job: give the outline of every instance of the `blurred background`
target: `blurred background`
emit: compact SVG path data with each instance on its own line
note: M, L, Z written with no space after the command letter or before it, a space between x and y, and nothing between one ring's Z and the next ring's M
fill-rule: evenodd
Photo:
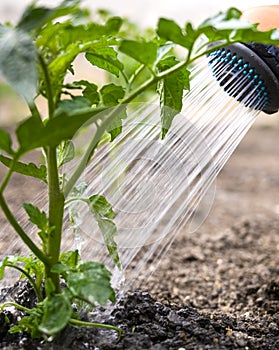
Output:
M91 8L93 12L98 9L107 9L115 15L127 17L132 21L137 23L141 28L151 27L155 28L159 17L165 17L173 19L182 25L188 20L197 25L201 23L206 18L214 15L220 11L225 10L230 7L236 7L243 11L248 8L256 6L267 5L279 5L278 0L219 0L215 1L203 0L195 0L191 1L179 0L135 0L131 1L127 0L83 0L84 6ZM1 105L0 112L0 126L8 126L24 116L28 113L25 105L17 98L12 98L13 92L2 82L0 76L0 101ZM0 0L0 23L10 22L16 23L27 5L32 1L30 0ZM82 79L84 74L88 80L93 79L97 84L103 82L104 77L102 72L94 70L87 63L82 61L82 57L79 57L77 65L82 68L82 74L78 78ZM54 6L63 0L41 0L37 2L41 5ZM263 118L269 122L271 118ZM266 122L262 120L259 122Z
M129 0L83 0L84 5L93 9L103 8L111 10L115 15L127 16L141 25L146 26L155 26L158 18L162 16L171 18L183 23L189 20L197 23L221 10L225 10L229 7L236 7L242 10L253 6L268 5L278 5L278 0L219 0L215 1L203 0L195 0L191 1L179 0ZM0 22L7 21L16 21L27 4L30 3L30 0L0 0ZM57 5L61 0L42 0L37 2L46 5Z

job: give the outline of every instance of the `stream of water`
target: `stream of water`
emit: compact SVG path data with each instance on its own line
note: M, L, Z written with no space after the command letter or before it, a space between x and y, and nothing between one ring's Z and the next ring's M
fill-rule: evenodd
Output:
M118 287L125 278L125 287L130 288L152 258L153 271L168 249L178 233L193 234L208 215L214 199L214 180L250 127L260 111L248 108L236 100L241 81L230 83L228 67L215 63L214 70L216 77L228 74L227 85L222 88L213 76L205 58L192 70L191 91L185 94L182 112L174 118L172 127L164 140L160 139L161 130L159 106L155 102L138 104L133 104L129 109L129 118L124 122L122 134L112 143L105 145L98 150L91 165L87 168L81 180L88 184L84 195L103 194L111 204L116 214L115 221L119 232L116 238L122 266L122 272L115 268L104 244L102 236L95 220L85 204L81 202L75 203L73 208L76 213L75 238L75 246L80 250L82 258L103 262L113 270L113 284ZM250 100L254 97L252 88L248 87L244 103L252 105L258 103ZM228 92L236 97L230 97Z

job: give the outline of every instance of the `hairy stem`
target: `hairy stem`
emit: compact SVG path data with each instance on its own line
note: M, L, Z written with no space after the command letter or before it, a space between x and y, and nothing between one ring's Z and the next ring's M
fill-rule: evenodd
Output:
M64 210L64 197L60 189L58 170L57 166L57 162L56 147L50 147L47 149L48 175L48 186L49 204L49 226L52 228L49 235L46 248L47 252L46 253L50 260L50 264L45 266L46 276L50 278L54 284L57 294L60 290L59 274L53 273L51 271L51 267L58 262L60 253L62 235L62 231Z

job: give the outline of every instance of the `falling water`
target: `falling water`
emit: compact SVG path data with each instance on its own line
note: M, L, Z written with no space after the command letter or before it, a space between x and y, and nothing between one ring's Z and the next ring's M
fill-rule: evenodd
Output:
M129 110L129 118L124 122L122 134L112 143L104 146L97 150L93 161L86 170L81 180L88 184L84 195L103 194L112 205L116 215L115 220L118 230L116 240L122 266L121 274L115 267L113 275L115 285L126 276L126 287L131 287L134 281L147 265L148 261L152 258L152 263L155 267L167 251L178 232L187 225L187 232L194 232L207 215L214 198L214 180L250 127L260 112L244 106L249 103L255 105L256 101L251 101L254 97L251 87L247 86L247 94L242 103L237 102L240 85L243 93L242 81L232 84L229 78L229 68L215 63L214 75L228 75L224 92L212 75L207 60L203 60L192 70L191 91L186 94L183 100L183 111L175 117L173 124L165 139L161 140L160 108L156 103L145 103L134 105ZM85 204L81 202L77 202L69 207L76 212L75 243L81 253L82 258L101 261L113 270L113 263L107 251L97 224ZM206 194L207 210L201 210L199 204ZM228 92L237 98L230 97Z

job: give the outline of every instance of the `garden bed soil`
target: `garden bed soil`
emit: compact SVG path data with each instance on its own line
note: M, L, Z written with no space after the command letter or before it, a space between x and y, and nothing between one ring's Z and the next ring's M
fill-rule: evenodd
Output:
M274 350L279 349L279 160L278 128L255 125L248 133L235 153L219 176L214 204L209 216L203 225L192 235L181 232L155 272L151 260L146 270L145 276L139 276L140 290L127 292L118 296L116 305L107 310L97 309L92 313L82 315L83 319L113 324L123 329L124 335L120 340L114 331L95 329L79 329L68 327L52 345L42 340L31 340L24 334L10 336L7 332L9 326L0 315L0 349L98 349L102 350L117 349L146 350L185 349L198 350L211 349ZM7 294L14 300L29 305L35 297L29 288L19 283L9 289L1 289L0 300ZM12 198L15 193L23 199L25 192L32 190L28 188L15 179L12 187L7 194ZM14 238L13 233L4 231L0 244L2 252ZM6 312L12 323L17 321L18 315ZM14 197L15 206L20 198Z

